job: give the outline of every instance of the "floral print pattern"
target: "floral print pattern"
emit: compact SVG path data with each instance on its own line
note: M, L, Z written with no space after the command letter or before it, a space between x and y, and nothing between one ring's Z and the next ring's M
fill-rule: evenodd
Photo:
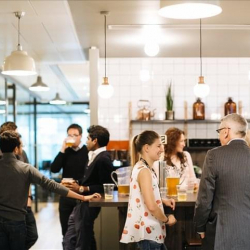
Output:
M165 228L165 224L157 219L150 213L145 205L143 197L137 181L138 174L142 169L147 168L147 166L138 162L134 167L132 173L130 185L130 192L128 208L126 221L122 235L121 242L125 243L134 242L138 242L142 240L151 240L155 241L159 243L163 243L166 236ZM164 211L162 201L160 196L159 189L157 182L157 178L153 172L151 172L152 176L152 187L154 194L156 204Z

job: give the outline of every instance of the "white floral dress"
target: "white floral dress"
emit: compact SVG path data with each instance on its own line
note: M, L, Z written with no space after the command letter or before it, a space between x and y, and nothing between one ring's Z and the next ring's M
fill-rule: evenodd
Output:
M126 222L124 228L121 238L120 242L125 243L134 242L138 242L142 240L150 240L154 241L158 243L163 243L166 236L165 228L165 224L157 219L150 213L145 204L137 179L138 175L141 170L146 168L151 172L152 176L152 185L155 201L162 211L164 211L162 201L160 196L157 178L154 172L145 165L139 162L134 166L132 173L130 185L130 193L128 207Z

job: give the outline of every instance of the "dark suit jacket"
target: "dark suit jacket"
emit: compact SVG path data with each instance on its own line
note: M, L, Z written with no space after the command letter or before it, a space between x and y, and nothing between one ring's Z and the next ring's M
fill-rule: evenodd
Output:
M111 178L111 172L113 171L113 167L110 155L110 153L106 151L103 151L96 156L93 161L90 165L85 167L85 171L84 176L83 178L79 180L79 184L85 186L89 186L90 190L90 194L97 192L100 193L104 193L103 186L104 183L113 183L112 179Z
M242 140L233 140L227 145L208 151L205 161L197 200L196 204L194 220L196 223L197 232L205 232L206 234L203 244L203 250L250 250L250 150L246 142Z

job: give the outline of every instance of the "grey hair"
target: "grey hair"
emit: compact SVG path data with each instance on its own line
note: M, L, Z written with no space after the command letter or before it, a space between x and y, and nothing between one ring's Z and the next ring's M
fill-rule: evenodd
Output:
M235 113L231 114L230 114L222 118L221 121L223 123L225 123L230 126L230 123L233 128L231 128L236 135L240 135L240 136L245 138L248 127L248 123L244 117L238 114Z

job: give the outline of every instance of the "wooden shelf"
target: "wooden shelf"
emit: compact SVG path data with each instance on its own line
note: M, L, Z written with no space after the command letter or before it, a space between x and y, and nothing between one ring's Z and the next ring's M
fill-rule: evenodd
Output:
M147 120L149 121L141 120L132 120L129 122L134 123L149 123L156 124L177 123L220 123L220 120L197 120L189 119L191 120L186 120L182 119L184 120L178 119L180 120L176 119L178 120Z
M219 146L216 146L212 147L185 147L184 150L189 151L194 151L192 150L199 151L203 151L212 149L216 147L217 147Z

